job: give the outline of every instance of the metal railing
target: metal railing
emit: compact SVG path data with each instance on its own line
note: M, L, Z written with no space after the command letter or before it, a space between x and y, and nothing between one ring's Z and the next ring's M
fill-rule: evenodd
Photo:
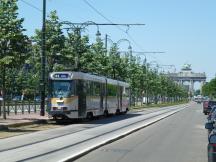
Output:
M5 101L5 105L6 115L9 116L11 114L16 114L14 115L20 114L24 114L29 113L27 114L40 112L40 102L36 101L32 101L28 100L30 101ZM0 116L2 116L4 112L3 111L3 104L1 100L0 103ZM47 109L47 105L46 103L46 107Z

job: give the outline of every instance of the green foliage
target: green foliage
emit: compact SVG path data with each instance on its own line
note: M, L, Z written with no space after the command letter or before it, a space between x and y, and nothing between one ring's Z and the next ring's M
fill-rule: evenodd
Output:
M208 96L212 98L215 98L216 96L216 78L213 79L209 82L205 84L202 88L202 93L204 96Z
M52 11L48 16L48 18L46 21L46 52L47 64L47 68L48 72L52 72L55 65L56 64L63 63L60 61L63 61L62 59L60 60L59 57L64 58L64 54L65 41L65 37L61 28L62 26L62 25L59 21L59 19L56 11ZM34 46L36 54L36 56L40 57L40 51L42 39L42 34L41 30L36 29L36 34L33 38L32 36L32 41L37 43Z
M23 34L24 29L23 28L22 24L24 20L23 18L18 18L18 14L17 11L18 9L17 4L17 0L3 0L5 1L0 1L0 73L2 74L6 74L1 76L1 82L2 80L1 89L3 84L5 84L7 92L11 93L13 85L12 84L13 82L11 78L13 77L14 73L12 73L13 68L14 69L22 69L22 67L25 62L25 61L29 56L29 52L31 48L29 40L27 36Z
M155 97L155 102L160 98L173 100L187 97L187 92L165 76L158 74L156 70L151 70L145 62L141 64L140 58L134 57L130 52L123 54L120 53L116 43L107 52L101 39L98 37L95 43L89 45L89 37L81 34L81 28L75 26L66 32L64 33L56 11L52 11L49 15L46 21L46 57L47 65L46 70L47 78L49 72L55 71L72 70L77 70L100 75L128 82L131 87L131 95L134 100L148 95L150 97ZM12 0L8 1L0 1L0 17L1 21L0 26L0 50L1 48L0 63L1 69L6 67L6 88L9 94L14 94L19 95L23 93L27 96L31 98L39 93L40 70L41 68L40 58L41 50L42 34L41 30L37 29L34 36L31 38L32 44L29 43L29 38L23 34L24 29L22 28L23 19L18 19L16 0Z

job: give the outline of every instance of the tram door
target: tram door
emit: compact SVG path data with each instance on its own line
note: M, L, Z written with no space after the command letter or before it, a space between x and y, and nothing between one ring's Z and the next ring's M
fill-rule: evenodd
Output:
M100 111L102 114L104 107L104 103L105 103L104 99L105 93L105 84L104 83L100 83ZM106 107L106 106L105 105L105 107Z
M79 117L85 117L86 113L86 86L84 81L82 80L78 80L77 82L77 86L78 102L78 113Z
M119 86L119 92L120 104L120 108L119 108L121 112L122 110L122 97L123 91L123 87Z
M116 90L117 104L117 109L121 110L120 107L120 89L119 84L117 87L116 85Z

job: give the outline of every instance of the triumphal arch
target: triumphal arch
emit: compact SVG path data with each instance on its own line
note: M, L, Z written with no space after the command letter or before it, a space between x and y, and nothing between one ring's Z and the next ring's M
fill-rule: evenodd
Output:
M185 82L189 82L188 92L189 91L193 96L194 92L194 84L195 82L199 82L201 83L200 86L201 84L200 90L202 90L202 86L205 84L206 80L206 74L204 73L195 73L193 72L190 64L184 64L180 72L176 73L168 73L167 75L176 82L181 85L184 85Z

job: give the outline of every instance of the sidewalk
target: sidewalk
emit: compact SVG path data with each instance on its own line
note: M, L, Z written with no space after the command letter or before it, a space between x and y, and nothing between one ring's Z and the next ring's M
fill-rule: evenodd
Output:
M10 127L14 126L13 127L19 126L26 125L34 123L39 123L46 122L49 118L48 119L48 115L46 112L45 116L40 116L39 111L38 113L34 113L28 114L29 113L22 114L18 114L16 115L11 113L9 116L5 116L7 117L6 121L4 118L3 120L3 113L0 117L0 130L7 129L8 129L9 125Z

